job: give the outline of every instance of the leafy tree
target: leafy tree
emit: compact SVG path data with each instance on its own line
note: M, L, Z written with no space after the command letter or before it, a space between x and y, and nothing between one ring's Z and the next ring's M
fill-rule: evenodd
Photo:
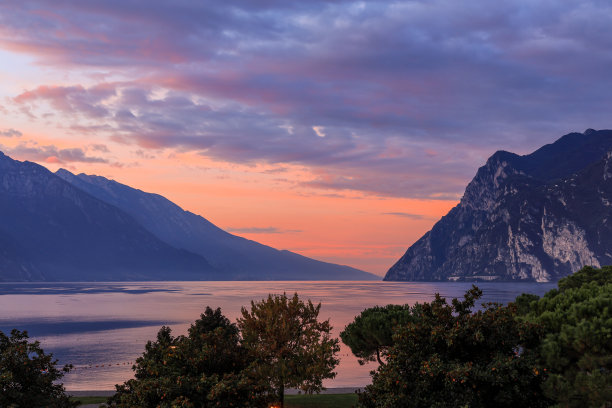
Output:
M393 343L386 352L387 363L378 367L373 374L373 382L359 396L360 406L365 407L492 407L534 407L547 406L548 402L542 394L540 387L545 375L531 350L538 341L540 334L536 325L516 320L516 307L489 303L475 313L470 312L475 302L483 294L476 286L466 293L463 302L454 298L451 304L437 294L431 303L417 304L410 308L410 319L397 326L393 338Z
M558 282L558 288L547 292L541 299L532 295L521 295L516 301L521 307L524 321L531 322L542 326L546 334L539 348L541 363L548 369L548 377L543 386L544 392L560 406L567 407L612 407L612 265L598 269L588 266Z
M318 321L321 304L314 306L310 300L305 304L296 293L291 299L284 295L270 295L260 302L251 302L251 310L242 307L242 317L238 319L238 326L241 331L244 345L254 360L252 366L260 378L266 381L276 389L282 407L284 407L284 391L286 387L300 388L306 392L319 392L322 388L322 379L333 378L335 374L333 370L339 361L335 356L339 349L338 340L330 337L331 327L328 320L322 322Z
M366 309L349 324L345 328L340 334L340 338L345 344L349 346L353 354L359 359L358 362L362 365L369 361L378 361L379 364L384 364L381 355L386 353L386 350L394 343L392 338L395 327L401 324L405 324L411 316L409 307L402 305L390 305L383 307L377 306Z
M0 407L28 408L37 407L73 407L77 404L70 402L62 384L55 384L72 366L66 365L60 369L57 368L57 360L53 360L52 354L45 354L38 341L30 342L26 331L21 331L13 329L8 337L0 330Z
M190 327L187 336L172 337L170 328L162 327L158 333L156 341L147 343L144 354L137 359L134 368L136 378L116 387L117 393L108 400L112 406L125 407L257 407L267 406L269 386L262 382L247 369L249 362L246 350L240 345L237 327L221 314L221 310L207 307L204 314Z

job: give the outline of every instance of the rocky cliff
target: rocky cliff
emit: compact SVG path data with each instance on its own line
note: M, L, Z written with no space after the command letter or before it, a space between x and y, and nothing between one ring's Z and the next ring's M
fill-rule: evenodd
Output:
M575 271L585 265L601 266L612 262L612 130L588 130L583 133L572 133L525 156L502 151L495 153L477 173L466 189L461 201L427 233L409 248L405 254L387 272L384 280L433 281L498 280L511 281L517 280L542 282L554 281Z

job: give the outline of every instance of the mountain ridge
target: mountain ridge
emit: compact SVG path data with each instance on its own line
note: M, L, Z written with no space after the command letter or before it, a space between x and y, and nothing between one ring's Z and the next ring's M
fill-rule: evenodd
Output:
M612 177L606 177L606 166L611 166L612 131L588 129L585 133L571 133L525 156L503 151L495 152L479 170L467 187L458 205L433 226L431 230L409 247L405 254L389 269L383 280L500 280L553 281L573 272L586 264L597 266L612 262L612 257L606 249L612 247L611 220Z
M280 251L227 233L201 216L185 211L161 195L147 193L99 176L75 175L61 168L56 175L37 163L16 161L0 151L0 281L35 281L232 280L245 279L256 280L315 280L380 279L374 275L353 268L318 261L287 251ZM240 255L235 248L224 248L230 269L216 258L214 266L200 251L190 251L189 247L197 247L202 231L212 233L208 238L223 237L228 245L236 243L262 249L250 255L273 254L272 260L259 260L260 270L243 272L232 269L233 256ZM285 263L267 274L261 273L263 268L279 258ZM217 243L209 252L222 258L224 254ZM288 268L293 265L299 266L297 274L291 275L281 268ZM244 268L259 261L243 256ZM129 206L138 201L140 206ZM155 218L155 214L168 216Z
M236 280L372 280L380 277L343 265L338 265L316 260L285 250L278 250L251 240L228 233L201 216L185 210L159 194L149 193L100 176L81 174L76 175L64 169L59 169L55 174L103 201L116 206L132 216L149 231L163 241L175 247L184 249L203 256L216 268L226 273L228 279Z
M119 209L98 200L55 175L45 168L32 162L19 162L1 153L0 158L0 241L2 245L0 255L0 280L49 280L53 281L80 280L132 280L163 279L168 270L175 270L175 276L185 279L204 280L216 276L216 272L203 257L170 246L140 227L133 218Z

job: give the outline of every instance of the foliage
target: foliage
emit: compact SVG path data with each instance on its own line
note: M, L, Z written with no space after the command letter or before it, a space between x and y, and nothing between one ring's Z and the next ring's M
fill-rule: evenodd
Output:
M57 360L53 360L52 354L45 354L38 341L30 342L26 331L21 331L13 329L8 337L0 330L0 407L30 408L35 407L73 407L77 404L70 401L62 385L53 383L62 378L64 374L72 368L69 364L60 369L56 368Z
M544 392L560 406L569 407L612 407L612 265L598 269L587 266L574 274L559 281L558 288L548 292L540 299L536 297L523 295L517 298L517 303L523 305L523 320L541 325L546 333L539 350L541 362L549 371L548 378L543 385Z
M208 306L204 313L190 328L187 336L172 337L170 328L162 327L158 333L156 342L147 342L143 355L137 359L134 366L135 378L121 385L116 385L117 393L109 399L109 405L121 407L250 407L266 406L269 387L255 378L247 368L249 363L245 349L240 345L237 327L221 314L221 309L213 310Z
M589 266L586 266L577 272L562 279L558 282L558 287L560 291L565 291L574 288L579 288L586 284L603 285L612 283L612 266L604 266L600 269Z
M489 303L475 313L470 312L475 302L483 294L478 288L474 287L466 293L463 301L454 299L450 305L438 293L431 303L416 304L410 310L410 319L398 326L393 337L393 344L387 351L387 364L380 366L373 374L373 382L358 396L361 407L494 407L533 407L546 406L547 402L541 393L540 384L546 376L536 362L536 356L530 351L538 341L540 335L537 327L530 323L516 321L516 307Z
M398 325L407 323L411 316L409 307L402 305L390 305L383 307L377 306L366 309L349 324L345 328L340 334L341 339L345 344L349 346L353 354L359 359L358 362L362 365L369 361L377 361L381 364L384 364L380 356L394 343L392 338L394 329Z
M238 326L241 331L244 345L253 359L252 366L258 377L272 385L277 390L281 406L284 406L284 387L300 388L307 392L319 392L322 388L322 380L336 376L333 370L339 361L335 356L339 350L338 340L330 337L331 327L328 320L319 323L318 318L321 305L314 306L310 300L305 304L296 293L291 299L284 295L270 295L260 302L251 302L251 310L242 307L242 317L238 319Z

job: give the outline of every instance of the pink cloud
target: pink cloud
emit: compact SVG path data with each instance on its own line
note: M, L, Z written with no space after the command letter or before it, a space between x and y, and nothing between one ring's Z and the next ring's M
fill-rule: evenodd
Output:
M446 0L434 2L385 2L319 1L249 2L230 0L217 4L152 0L144 6L139 2L112 0L63 0L55 2L6 0L0 3L0 46L35 57L37 64L62 72L80 72L98 85L36 86L12 99L20 111L32 119L45 113L39 105L50 105L62 127L148 149L171 148L190 150L218 159L236 162L294 163L309 166L317 176L309 185L332 189L359 189L387 194L455 197L483 159L498 148L525 152L577 128L606 127L612 78L609 74L611 40L601 34L609 24L610 4L561 2L530 4L520 1L494 5L484 0L463 4ZM399 174L408 175L395 187L387 181ZM313 127L326 129L324 139L313 134ZM469 151L449 154L454 145Z
M82 163L109 163L106 159L99 157L87 155L86 151L80 148L59 148L53 145L40 146L34 142L23 142L14 147L6 147L0 146L1 149L9 155L21 160L27 160L58 164L73 163L77 162Z

